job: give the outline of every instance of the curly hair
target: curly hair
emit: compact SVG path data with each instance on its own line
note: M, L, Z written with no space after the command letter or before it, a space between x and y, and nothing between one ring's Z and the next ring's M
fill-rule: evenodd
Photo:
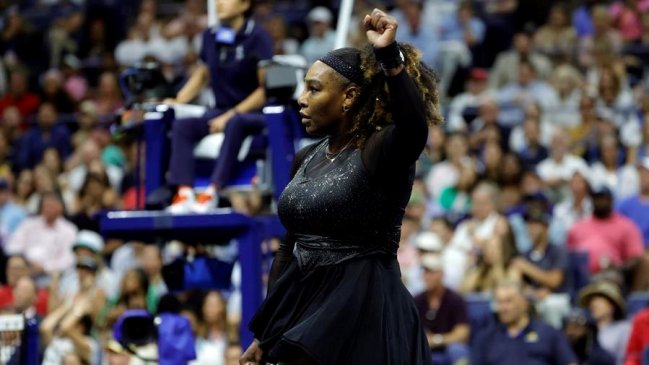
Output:
M387 78L376 59L371 44L361 49L361 67L365 81L360 88L359 96L350 109L354 115L353 126L349 134L356 137L356 147L362 147L369 136L376 131L392 123L393 119L390 109L389 96L386 86ZM436 125L444 122L440 111L438 90L436 86L437 76L434 71L421 61L421 52L411 44L398 43L405 59L405 70L415 83L424 102L426 118L429 125Z

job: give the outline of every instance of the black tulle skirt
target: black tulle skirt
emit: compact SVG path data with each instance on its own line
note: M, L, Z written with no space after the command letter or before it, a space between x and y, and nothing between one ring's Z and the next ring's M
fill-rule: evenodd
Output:
M249 325L250 329L260 341L267 362L289 361L301 352L305 353L320 365L431 365L430 353L413 299L400 280L400 270L395 257L370 256L351 260L335 265L319 267L307 275L301 272L295 259L279 278Z

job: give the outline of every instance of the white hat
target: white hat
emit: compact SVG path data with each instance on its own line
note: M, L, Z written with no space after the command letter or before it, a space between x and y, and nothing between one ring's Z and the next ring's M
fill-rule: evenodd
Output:
M86 248L91 250L96 253L102 252L104 245L104 241L102 237L97 233L92 231L87 230L83 230L78 232L75 242L73 245L73 251L77 248Z
M316 22L331 23L333 16L330 10L323 6L317 6L310 11L307 16L307 20L310 22Z
M442 271L443 269L443 261L440 255L434 254L426 254L422 256L421 261L421 267L430 271Z
M441 239L438 234L431 232L425 232L418 234L415 240L416 245L418 249L425 251L434 252L438 252L443 250L443 243Z

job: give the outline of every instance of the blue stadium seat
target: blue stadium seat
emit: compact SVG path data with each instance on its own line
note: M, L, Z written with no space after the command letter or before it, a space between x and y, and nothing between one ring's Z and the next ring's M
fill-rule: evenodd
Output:
M568 277L570 285L570 292L571 298L574 303L579 292L582 288L588 284L589 280L589 254L586 252L569 252L569 273Z
M637 292L629 295L627 299L627 315L630 320L636 313L648 307L649 307L649 292Z
M490 294L479 293L466 294L464 298L466 302L470 326L471 328L471 337L470 341L473 342L479 330L487 327L493 323L493 313L491 307L491 303L492 299Z

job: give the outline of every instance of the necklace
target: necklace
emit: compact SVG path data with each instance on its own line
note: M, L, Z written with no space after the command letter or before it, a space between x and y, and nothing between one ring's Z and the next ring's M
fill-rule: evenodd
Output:
M333 163L340 154L350 145L352 140L350 139L345 146L335 153L331 153L329 150L329 146L328 142L327 145L325 149L325 156L327 160L331 163Z

